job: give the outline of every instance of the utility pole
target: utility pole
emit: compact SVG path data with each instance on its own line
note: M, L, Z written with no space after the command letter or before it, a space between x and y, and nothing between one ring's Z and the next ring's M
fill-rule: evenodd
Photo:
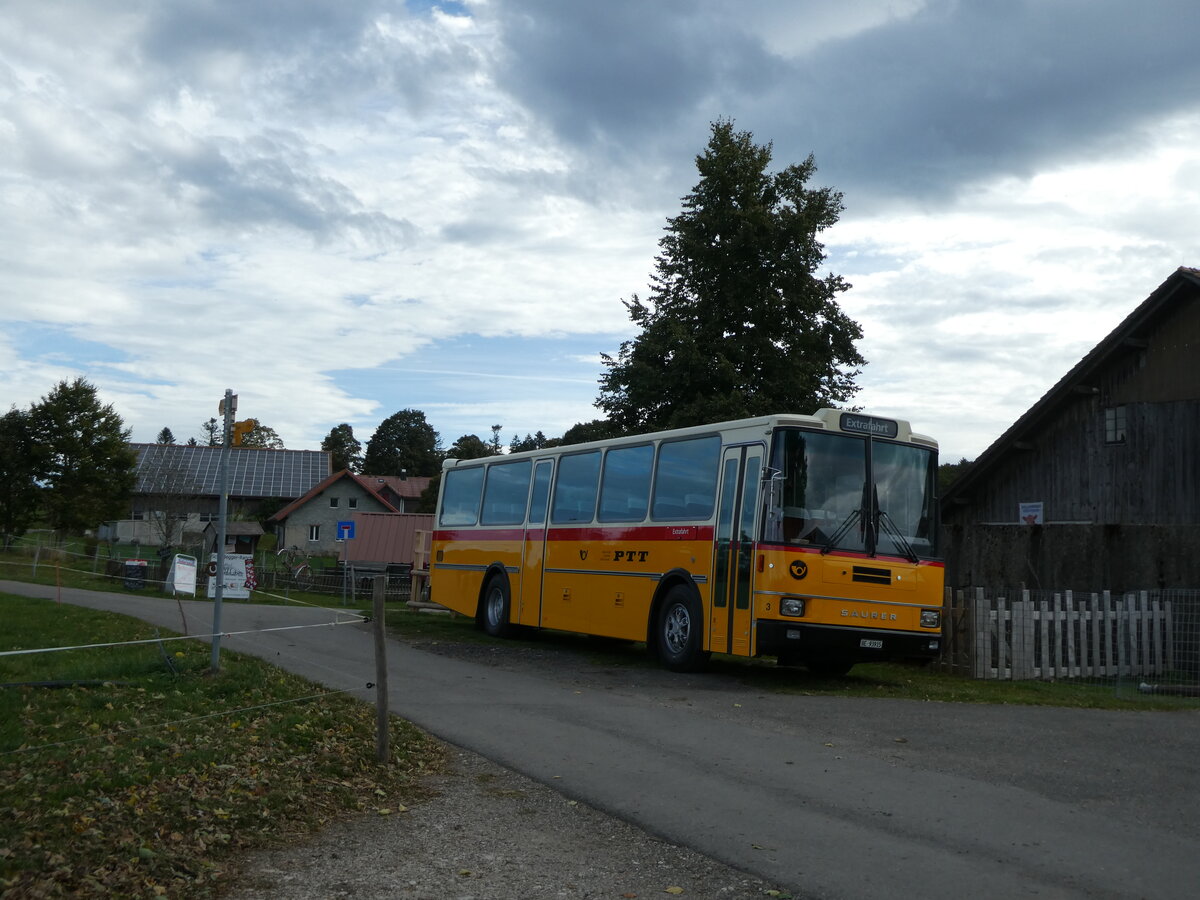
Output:
M219 404L219 410L223 415L223 434L219 474L219 516L217 555L217 567L212 626L212 649L210 667L212 674L218 674L220 667L220 642L221 620L224 580L224 566L227 529L228 495L228 474L231 431L237 400L231 389L226 389L224 400Z

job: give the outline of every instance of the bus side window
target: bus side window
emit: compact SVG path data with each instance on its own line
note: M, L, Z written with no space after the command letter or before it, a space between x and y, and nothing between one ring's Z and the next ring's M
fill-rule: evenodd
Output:
M489 466L483 497L481 525L509 525L524 523L525 504L529 491L532 463L526 460L517 463L495 464Z
M597 485L600 466L600 450L561 456L559 463L552 508L552 522L557 523L592 522L596 501Z
M652 510L652 517L657 520L684 519L706 519L712 516L716 491L720 451L720 437L715 435L661 443L659 448L658 463L655 471Z
M439 524L447 526L475 525L477 520L483 481L484 469L480 467L450 469L445 471Z
M530 498L528 521L531 524L545 524L548 503L550 482L553 464L551 460L542 460L537 463L534 474L532 492Z
M604 457L602 484L600 498L599 520L603 522L641 522L645 517L649 499L650 480L654 454L654 446L647 444L639 446L610 449Z

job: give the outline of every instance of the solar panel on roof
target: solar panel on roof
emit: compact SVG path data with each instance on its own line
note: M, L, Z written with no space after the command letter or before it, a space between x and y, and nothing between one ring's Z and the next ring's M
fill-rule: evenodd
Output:
M230 497L271 497L298 498L330 475L329 455L322 451L231 449L228 488ZM194 492L201 495L219 495L221 448L149 444L134 444L138 459L136 493L161 493L168 477L175 483L186 481L193 485Z

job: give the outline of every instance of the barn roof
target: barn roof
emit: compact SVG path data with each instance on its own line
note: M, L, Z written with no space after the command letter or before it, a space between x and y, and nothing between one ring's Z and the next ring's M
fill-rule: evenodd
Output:
M330 453L322 451L231 448L229 452L228 491L230 497L277 498L295 498L304 494L329 475ZM137 455L137 464L135 494L184 493L202 496L220 494L220 471L221 447L133 443L132 447Z
M1144 347L1146 340L1162 317L1178 303L1200 290L1200 269L1180 267L1140 304L1108 335L1104 338L977 458L948 488L942 498L944 504L966 496L972 487L986 477L1007 451L1035 442L1035 438L1063 405L1073 399L1079 390L1091 390L1090 383L1100 371L1115 359L1135 347Z

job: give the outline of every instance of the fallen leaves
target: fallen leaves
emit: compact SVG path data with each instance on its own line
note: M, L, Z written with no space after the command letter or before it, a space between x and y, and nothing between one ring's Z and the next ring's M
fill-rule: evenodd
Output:
M393 721L392 764L381 768L375 761L374 709L341 696L326 695L301 703L278 702L320 693L313 685L250 658L228 657L219 678L183 667L176 676L165 672L156 654L145 663L147 671L126 673L101 687L50 692L23 691L14 704L14 745L40 749L0 756L0 886L5 896L210 896L222 877L223 861L236 852L277 842L282 836L306 833L357 809L391 816L409 810L399 799L412 795L412 773L440 768L441 750L408 722Z

